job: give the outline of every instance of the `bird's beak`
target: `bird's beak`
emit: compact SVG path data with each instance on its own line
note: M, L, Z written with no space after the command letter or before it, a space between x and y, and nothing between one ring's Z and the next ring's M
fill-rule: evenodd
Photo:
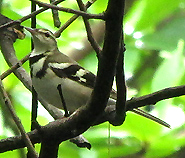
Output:
M23 27L33 35L35 35L37 31L36 30L36 29L31 28L27 27Z

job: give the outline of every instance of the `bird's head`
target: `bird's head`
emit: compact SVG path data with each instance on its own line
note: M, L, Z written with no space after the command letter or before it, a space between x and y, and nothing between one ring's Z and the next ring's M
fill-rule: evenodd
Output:
M29 31L31 34L33 38L34 48L35 50L40 51L38 50L45 51L43 50L47 51L51 51L55 49L57 49L57 42L55 37L53 33L50 31L46 29L40 28L41 29L36 29L25 27L25 29Z

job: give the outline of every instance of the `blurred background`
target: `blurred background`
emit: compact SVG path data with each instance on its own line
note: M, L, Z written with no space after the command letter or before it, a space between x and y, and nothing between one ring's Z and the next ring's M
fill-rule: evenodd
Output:
M124 23L124 30L126 50L125 55L125 67L127 86L128 90L127 99L148 94L167 87L182 85L185 83L185 46L184 42L185 38L185 0L171 0L165 1L157 0L153 1L149 0L126 0ZM127 112L126 120L122 126L116 127L110 126L110 133L109 130L109 124L105 123L91 128L83 134L88 139L92 146L92 150L78 148L73 144L68 141L64 142L60 145L59 158L105 158L109 157L114 158L185 158L185 130L184 126L185 117L184 113L185 109L185 96L171 99L158 102L155 106L149 105L143 109L162 119L171 125L171 130L164 127L131 112ZM84 67L96 74L97 64L97 59L95 53L90 46L87 40L85 28L81 16L67 28L58 39L59 50L68 55L76 60ZM3 80L3 84L11 97L14 107L24 126L26 131L30 131L30 122L31 94L15 76L12 74ZM20 19L31 12L30 1L22 0L0 0L0 10L2 14L14 20ZM15 126L13 121L6 111L1 105L0 108L0 139L19 134ZM30 34L25 31L27 37L23 40L17 40L14 45L18 59L20 59L27 55L31 50L30 41ZM47 10L37 16L37 27L49 29L54 32L58 30L53 25L51 10ZM95 37L101 46L103 45L104 29L104 22L97 20L90 20L93 32ZM101 13L106 10L107 0L98 0L88 9L88 13ZM40 104L39 109L39 114L38 121L42 126L53 120L44 108ZM0 154L0 157L5 157L22 158L24 154L24 150L16 150ZM67 0L59 5L67 8L78 9L77 3L73 0ZM1 74L9 68L4 60L2 54L0 54L0 72ZM62 26L73 14L59 12ZM22 23L21 25L30 27L30 19ZM23 66L29 74L28 61ZM35 146L39 150L40 144ZM43 0L41 1L49 3L49 1Z

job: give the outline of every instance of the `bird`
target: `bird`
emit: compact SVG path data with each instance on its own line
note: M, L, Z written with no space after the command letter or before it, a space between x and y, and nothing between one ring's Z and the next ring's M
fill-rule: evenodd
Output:
M50 104L56 107L65 111L65 116L69 116L68 112L72 113L73 112L80 107L86 104L91 95L96 79L96 75L81 66L74 60L70 58L66 55L59 51L57 44L57 41L54 35L50 30L42 28L38 28L32 29L34 28L25 27L25 29L31 33L33 41L34 47L30 55L29 60L31 75L32 83L33 87L37 94ZM170 125L162 120L142 110L137 108L132 110L133 112L143 116L152 120L166 127L170 128ZM108 101L108 105L116 105L116 91L112 89L110 97Z

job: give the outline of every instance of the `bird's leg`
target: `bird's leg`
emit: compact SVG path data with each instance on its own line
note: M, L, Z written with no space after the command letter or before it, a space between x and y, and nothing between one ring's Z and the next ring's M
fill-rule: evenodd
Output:
M64 97L63 97L61 84L60 83L57 87L57 89L59 93L61 100L65 113L65 115L63 116L68 117L69 116L69 112L68 112L67 108Z
M37 93L34 88L33 86L32 89L32 108L31 112L32 110L31 115L31 130L34 130L36 128L35 123L36 121L37 123L37 117L38 103L38 97Z

